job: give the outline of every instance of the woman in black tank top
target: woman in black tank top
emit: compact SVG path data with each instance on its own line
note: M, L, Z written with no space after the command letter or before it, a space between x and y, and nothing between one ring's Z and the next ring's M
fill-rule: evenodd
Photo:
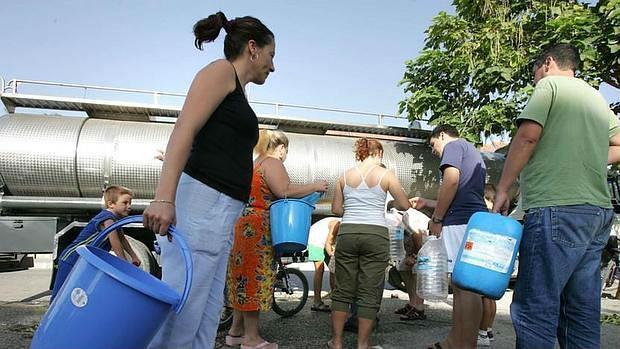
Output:
M229 21L221 11L197 22L194 26L195 46L202 51L202 45L215 40L223 28L226 33L224 44L225 58L212 62L197 73L187 94L185 102L168 142L165 158L154 199L144 212L144 226L165 237L169 226L176 222L189 245L195 262L192 291L189 298L181 313L169 317L149 347L213 347L218 323L209 323L209 318L218 318L221 306L206 306L223 301L223 283L233 226L249 196L252 173L252 150L258 138L258 121L245 95L245 87L249 82L262 85L274 69L275 41L273 33L257 19L252 17L239 17ZM176 289L183 289L184 281L175 278L183 268L183 263L175 258L172 251L167 259L162 247L163 279ZM215 212L222 204L235 209L234 214ZM205 198L203 192L208 193L210 205L196 202ZM191 185L199 189L192 192L180 189ZM212 246L220 246L215 253L210 253ZM224 268L219 267L224 259Z

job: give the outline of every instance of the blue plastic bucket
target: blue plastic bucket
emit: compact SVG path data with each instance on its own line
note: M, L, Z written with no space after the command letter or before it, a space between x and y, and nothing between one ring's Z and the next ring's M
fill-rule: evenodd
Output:
M76 249L80 257L39 325L32 341L31 348L68 348L145 348L150 342L161 326L171 310L180 312L188 297L192 281L191 275L193 267L190 253L186 243L176 231L173 226L168 229L183 252L186 266L185 270L186 280L183 295L179 294L163 282L129 263L125 262L103 250L93 246L83 246ZM128 223L142 222L142 216L131 216L118 221L103 231L92 244L100 244L110 232Z
M483 295L488 298L497 300L503 296L510 280L522 235L522 226L517 220L494 213L478 212L471 216L467 228L453 271L452 280L458 287Z
M314 192L312 193L307 195L299 199L304 201L313 206L315 206L318 201L323 197L324 193L318 192Z
M302 251L306 249L311 221L311 217L314 207L304 200L300 199L290 199L275 200L270 206L270 221L272 244L278 253L290 253Z

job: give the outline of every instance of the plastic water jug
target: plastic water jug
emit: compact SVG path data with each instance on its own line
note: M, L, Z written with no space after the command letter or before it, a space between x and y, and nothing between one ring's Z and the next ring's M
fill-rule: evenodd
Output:
M416 269L417 275L416 291L418 296L429 301L443 301L447 299L449 282L448 281L448 268L447 253L443 241L434 236L429 236L417 255Z
M404 228L400 214L396 210L392 209L390 212L385 215L388 228L389 232L389 247L390 257L393 262L399 262L405 258L404 239Z
M496 213L478 212L471 217L468 223L466 232L458 255L456 259L452 280L458 287L477 293L496 300L503 296L510 280L522 234L522 226L515 220Z

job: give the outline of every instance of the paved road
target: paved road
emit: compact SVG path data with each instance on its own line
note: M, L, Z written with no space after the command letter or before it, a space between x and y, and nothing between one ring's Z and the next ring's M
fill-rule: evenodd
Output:
M49 297L44 297L34 301L24 302L19 301L40 293L49 286L49 270L34 270L0 273L0 348L27 348L30 342L30 337L47 306ZM428 319L424 321L406 322L399 321L393 310L405 304L406 295L397 291L386 291L380 315L380 324L373 337L374 342L386 348L423 348L427 345L446 335L450 327L451 307L449 303L429 303L427 310ZM290 318L284 319L271 312L264 314L261 329L267 339L277 341L281 348L325 348L330 333L329 326L329 314L311 312L309 302L302 312ZM508 312L512 292L507 292L506 296L498 302L498 313L494 327L497 338L491 348L514 348L514 334ZM620 340L620 327L611 325L602 325L602 348L616 348ZM620 313L620 300L602 299L603 313ZM355 334L348 334L346 338L347 347L354 348L355 343ZM398 295L398 299L390 298L391 294Z

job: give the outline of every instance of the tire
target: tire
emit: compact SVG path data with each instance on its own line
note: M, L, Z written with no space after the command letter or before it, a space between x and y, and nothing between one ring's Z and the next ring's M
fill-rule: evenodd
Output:
M607 264L601 267L601 295L605 288L612 286L614 282L614 276L616 268L616 264L614 260L610 260Z
M406 293L407 292L406 285L399 272L396 266L388 266L386 274L387 276L387 280L390 285L396 289Z
M148 273L158 278L161 278L161 270L150 250L146 246L145 244L136 239L131 237L132 236L125 235L125 237L136 254L141 263L139 268ZM131 262L131 257L125 251L126 259Z
M287 268L289 269L280 270L276 276L276 285L274 286L274 290L272 306L274 312L283 317L289 317L294 315L301 311L307 302L308 294L308 282L306 277L300 270L293 268ZM288 280L286 277L288 274Z

